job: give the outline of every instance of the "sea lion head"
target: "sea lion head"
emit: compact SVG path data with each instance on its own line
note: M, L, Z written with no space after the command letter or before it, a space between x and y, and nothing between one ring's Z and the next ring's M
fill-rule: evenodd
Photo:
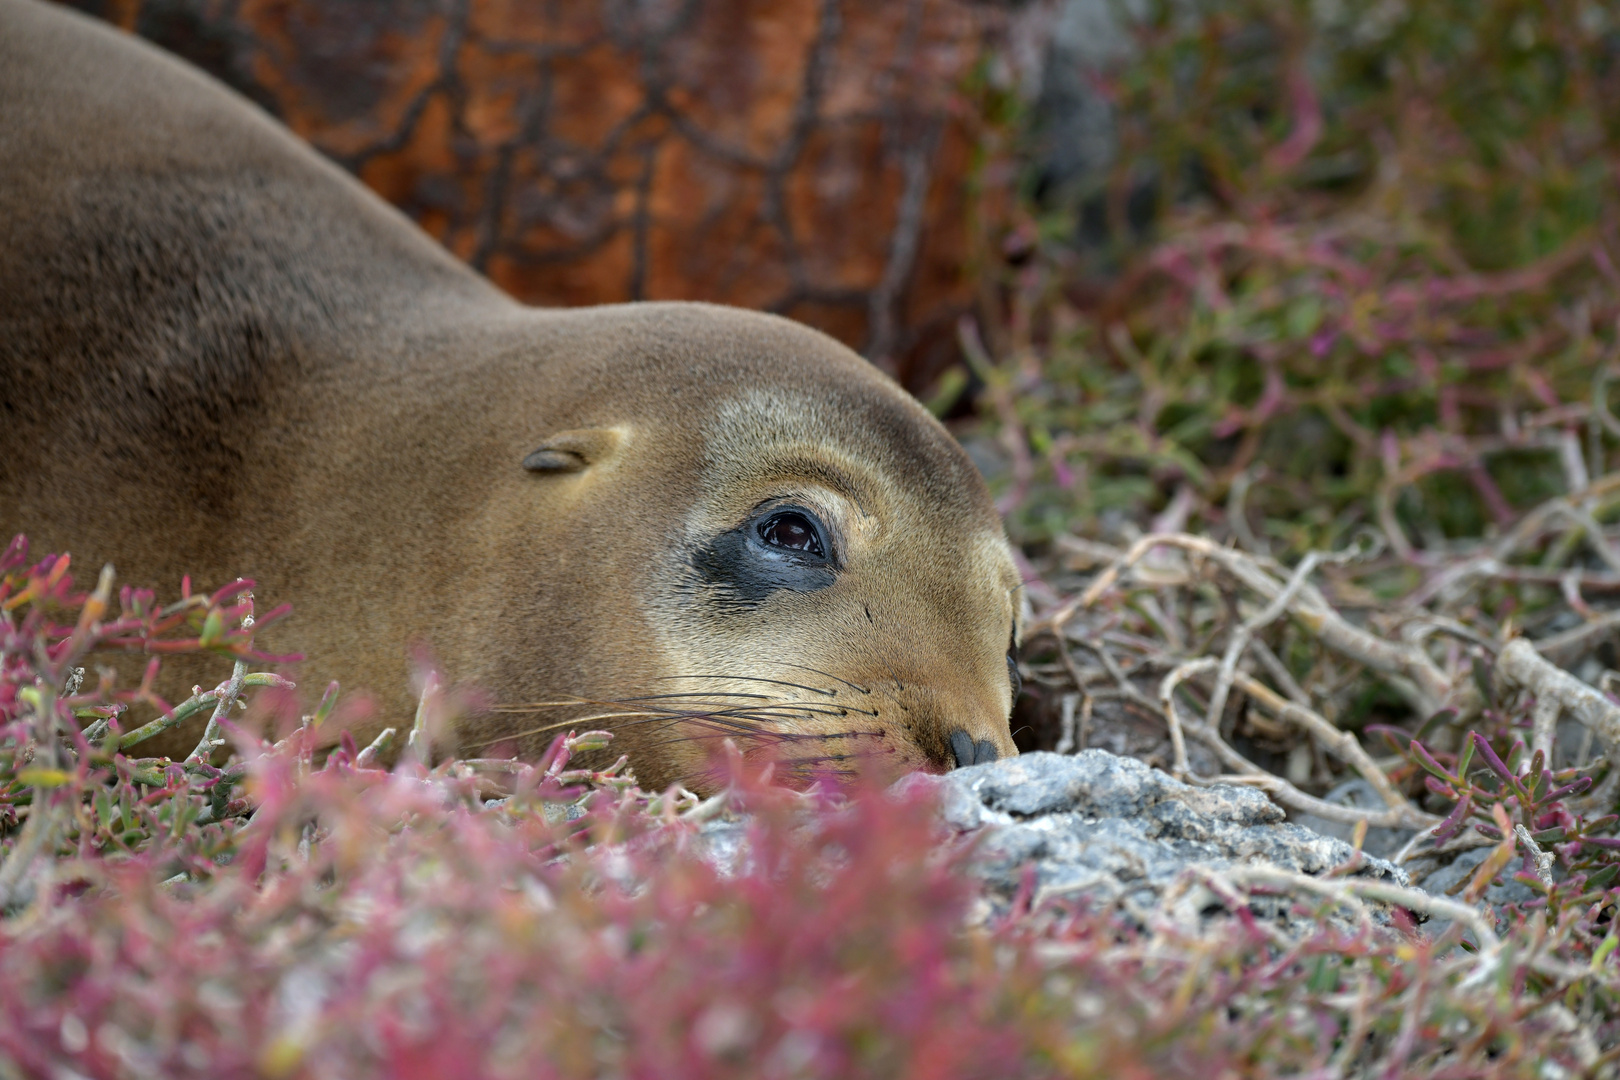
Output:
M245 574L298 615L266 629L263 647L304 656L299 681L373 690L376 709L349 734L365 739L412 716L406 657L422 642L450 681L482 687L491 707L457 724L459 750L503 746L532 759L567 728L610 727L644 785L714 786L711 764L722 735L802 776L866 761L941 769L1015 752L1008 730L1019 579L982 478L942 427L889 379L831 338L782 318L699 304L648 303L563 311L526 308L502 294L240 97L134 40L53 6L0 3L0 102L0 181L0 372L34 407L23 422L0 424L0 523L82 557L105 553L140 585ZM191 685L178 664L165 686Z
M620 612L605 636L578 626L599 662L589 663L592 700L615 703L607 714L644 785L679 780L698 790L711 785L715 751L724 736L796 777L848 772L860 764L939 771L1016 754L1007 722L1015 696L1020 580L998 515L979 472L943 426L889 378L834 340L785 319L687 303L615 309L615 343L597 350L574 345L574 355L602 354L569 384L614 389L567 408L569 429L542 438L525 461L549 512L566 503L575 530L595 526L557 544L611 549L616 558L597 561L595 608Z

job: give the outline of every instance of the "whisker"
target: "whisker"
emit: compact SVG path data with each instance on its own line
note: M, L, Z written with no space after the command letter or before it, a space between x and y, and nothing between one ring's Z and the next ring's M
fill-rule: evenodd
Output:
M515 712L534 711L544 708L571 706L591 703L583 699L574 699L568 701L516 703L491 706L486 711L495 712Z
M780 710L789 713L795 713L806 716L828 716L841 717L853 714L876 718L880 715L880 711L856 708L851 706L833 706L816 703L798 703L782 702L764 708Z
M713 679L725 681L749 681L791 687L797 689L830 697L836 696L837 691L814 687L783 680L735 675L691 674L693 675L674 676L664 677L670 679Z
M684 734L665 738L648 744L657 747L667 747L695 743L700 743L731 739L736 733L724 730L717 730L704 734ZM773 734L768 738L757 739L758 745L771 744L787 741L786 735Z
M891 664L885 659L884 663L886 668L888 668L890 675L896 686L896 693L903 693L906 689L905 685L898 675Z
M694 698L699 699L725 697L752 699L766 701L773 700L766 694L746 694L738 692L689 692L685 693L673 693L623 699L625 703L687 698Z
M617 720L622 722L608 726L616 728L660 722L670 726L682 722L713 722L739 734L761 734L757 725L768 725L779 720L818 715L845 716L849 710L808 707L800 703L769 703L747 708L736 707L710 710L663 708L654 705L644 709L599 713L552 722L514 732L506 732L486 740L462 744L469 750L483 748L500 742L579 727L587 723ZM728 695L742 697L758 697L754 695ZM626 704L635 703L631 698ZM772 735L784 734L772 731Z
M883 739L885 732L856 731L827 734L796 732L762 731L755 729L743 729L751 736L757 737L760 741L775 744L796 744L860 737ZM672 745L682 742L694 742L710 739L731 737L732 725L708 724L700 719L695 726L722 728L707 734L683 734L665 741L662 745ZM824 755L812 758L797 758L792 760L819 760L823 757L861 757L879 753L887 754L894 753L893 748L879 748L854 754Z
M777 717L805 717L820 716L841 717L854 714L876 717L881 714L876 710L865 710L844 706L833 706L817 703L769 701L761 706L729 706L708 710L690 708L678 709L661 707L656 704L648 704L645 709L665 714L692 715L724 715L767 718L774 713ZM631 699L625 703L641 704L644 699Z
M878 710L867 710L844 706L834 706L817 703L800 703L780 702L764 706L765 710L779 711L790 714L797 714L807 716L828 716L839 717L855 714L875 717L879 715Z
M597 721L621 718L635 718L637 722L649 719L661 719L665 717L650 715L644 712L615 712L567 719L516 732L507 732L480 742L461 743L466 749L473 749L486 747L500 742L548 732L578 728L582 725Z
M783 705L765 707L757 710L725 709L710 710L706 713L696 710L689 710L690 713L757 717L762 720L781 719L799 717L803 718L824 717L842 718L853 714L877 718L880 714L876 711L842 708L808 708Z
M611 730L648 727L656 729L707 728L711 734L682 731L667 742L716 737L744 736L752 740L786 742L839 740L864 736L882 738L883 731L816 733L785 731L778 726L785 721L848 717L852 714L877 718L880 710L817 702L775 700L769 694L728 691L703 692L683 691L606 702L584 698L492 705L486 711L503 714L520 714L567 706L606 706L611 710L553 721L462 745L470 752L504 742L599 724ZM726 681L743 681L784 687L832 698L838 691L783 680L741 675L689 675L669 678L705 678ZM834 680L866 695L871 690L812 667L789 665ZM711 702L719 707L701 708Z
M850 687L863 694L868 695L872 692L869 688L863 687L858 684L819 669L799 664L785 664L784 666L807 671L833 680Z

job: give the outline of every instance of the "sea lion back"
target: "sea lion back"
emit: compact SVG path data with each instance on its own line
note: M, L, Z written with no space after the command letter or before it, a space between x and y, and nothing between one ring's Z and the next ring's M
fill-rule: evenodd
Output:
M245 520L238 512L246 461L273 475L280 432L298 425L309 390L345 364L387 364L401 339L443 305L467 312L511 310L514 304L432 242L399 214L230 89L139 40L53 4L0 0L0 411L0 529L29 529L38 545L167 574L188 560L195 573L230 573L207 529ZM116 519L128 536L154 535L153 550L103 550L82 538L106 533Z
M27 0L0 1L0 275L12 297L48 270L74 279L93 274L101 288L119 285L117 270L135 275L122 286L140 295L171 278L186 284L210 276L211 260L230 259L233 278L259 268L267 285L298 270L301 282L279 284L291 316L340 317L342 301L373 303L400 295L399 275L418 278L424 286L492 297L499 294L342 170L326 161L239 94L140 40L64 9Z

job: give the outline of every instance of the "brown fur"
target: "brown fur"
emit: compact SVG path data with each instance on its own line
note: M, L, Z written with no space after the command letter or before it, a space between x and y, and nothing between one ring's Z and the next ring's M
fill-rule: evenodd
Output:
M817 762L876 747L897 764L948 766L955 728L1012 755L1006 650L1018 580L985 487L958 445L896 385L829 338L780 318L699 304L644 304L569 311L533 310L511 301L264 114L199 72L90 20L26 0L0 0L0 530L30 534L36 552L72 550L81 575L114 560L122 580L172 591L184 572L211 588L239 574L259 580L261 605L291 600L294 618L266 633L266 645L306 653L299 681L318 688L330 677L379 695L371 729L408 720L407 643L426 640L451 677L479 684L509 709L479 715L458 734L465 750L507 739L531 755L550 740L550 725L594 710L653 715L610 720L644 783L701 782L706 734L755 729L788 757ZM694 579L692 551L767 500L787 497L819 511L839 537L847 562L834 585L737 608ZM565 430L592 464L567 474L525 471L524 457ZM672 694L649 706L560 710L548 701L609 702ZM661 708L725 713L739 716L671 723Z

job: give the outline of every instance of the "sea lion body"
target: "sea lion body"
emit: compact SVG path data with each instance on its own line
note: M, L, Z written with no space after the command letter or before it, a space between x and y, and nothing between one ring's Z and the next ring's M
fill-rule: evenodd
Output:
M267 645L305 653L300 683L369 688L379 702L370 730L410 716L407 647L425 641L450 678L477 684L506 710L479 714L458 733L463 749L503 744L534 755L559 721L607 712L643 784L703 783L709 736L730 733L808 769L873 752L900 767L938 767L1015 752L1008 730L1018 578L984 483L949 435L891 381L832 339L781 318L700 304L639 304L554 312L516 304L256 108L199 72L97 23L25 0L0 2L0 529L28 534L36 552L70 550L80 571L113 561L122 580L172 590L188 572L204 587L252 576L265 602L292 601L295 617L266 632Z

